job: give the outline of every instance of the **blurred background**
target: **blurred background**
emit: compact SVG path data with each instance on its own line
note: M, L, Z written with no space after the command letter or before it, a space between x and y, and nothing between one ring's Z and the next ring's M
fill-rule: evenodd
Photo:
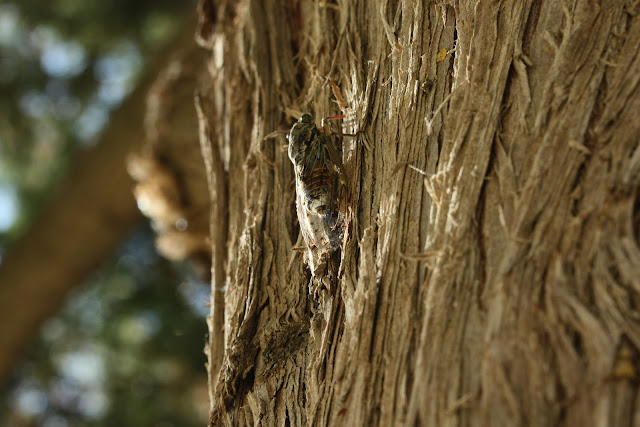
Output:
M204 348L209 287L184 264L169 263L155 253L152 231L142 218L113 254L67 297L60 311L45 322L0 389L0 426L192 426L206 424L208 408ZM76 153L91 150L112 115L138 83L146 68L185 22L181 17L194 10L195 3L167 0L113 1L79 0L0 2L0 201L0 269L5 256L28 229L67 172Z

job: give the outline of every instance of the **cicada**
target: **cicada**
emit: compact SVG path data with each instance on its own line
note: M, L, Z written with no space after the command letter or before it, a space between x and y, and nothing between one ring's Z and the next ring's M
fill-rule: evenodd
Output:
M297 214L304 240L309 250L309 261L312 272L321 260L339 247L342 234L342 219L339 210L339 189L343 182L343 164L335 143L335 139L326 125L326 120L343 118L344 116L328 117L322 120L322 131L317 128L310 114L304 114L292 128L288 135L289 144L288 153L295 169Z

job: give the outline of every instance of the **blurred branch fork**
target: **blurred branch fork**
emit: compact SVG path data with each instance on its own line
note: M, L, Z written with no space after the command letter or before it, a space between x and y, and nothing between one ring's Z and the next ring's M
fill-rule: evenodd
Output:
M169 187L169 197L152 203L164 203L174 209L175 219L171 226L154 217L154 223L161 232L158 244L173 259L194 255L208 275L209 257L207 253L208 217L208 196L198 141L197 124L193 107L193 92L202 67L197 60L183 60L190 55L202 55L193 38L195 22L193 16L184 22L175 39L157 55L154 63L148 66L138 86L113 115L94 148L76 155L69 173L48 201L27 233L9 249L0 267L0 380L5 380L12 367L44 320L57 311L67 294L102 262L128 234L141 217L132 193L134 182L127 171L127 157L133 152L129 165L139 179L136 194L148 198L155 190L147 179L153 175L160 178L156 187ZM175 64L191 64L192 70ZM181 108L184 102L192 108Z

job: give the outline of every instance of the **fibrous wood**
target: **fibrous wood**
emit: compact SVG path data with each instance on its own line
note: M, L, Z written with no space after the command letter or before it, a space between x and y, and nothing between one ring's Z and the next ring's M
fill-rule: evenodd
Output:
M637 425L640 271L639 226L640 141L640 5L630 1L386 1L290 2L246 0L238 2L201 2L198 38L209 50L212 83L199 92L201 141L208 164L214 211L225 217L212 231L214 270L210 346L211 425ZM304 111L319 118L345 112L343 150L349 215L337 259L337 277L312 277L305 262L296 221L293 168L287 156L285 133Z

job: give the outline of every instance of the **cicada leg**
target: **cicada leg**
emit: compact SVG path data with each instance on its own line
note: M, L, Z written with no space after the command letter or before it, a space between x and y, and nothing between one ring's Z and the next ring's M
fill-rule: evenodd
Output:
M336 120L343 119L347 116L344 113L343 115L333 116L326 117L321 120L321 125L323 129L324 132L329 136L331 135L331 131L327 128L326 121L329 120Z

